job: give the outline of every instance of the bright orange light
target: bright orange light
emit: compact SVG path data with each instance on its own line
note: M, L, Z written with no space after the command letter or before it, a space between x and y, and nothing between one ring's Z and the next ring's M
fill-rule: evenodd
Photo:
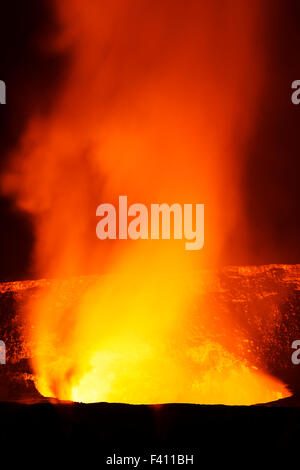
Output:
M185 320L195 305L196 289L194 269L205 265L216 266L227 234L236 222L243 223L239 177L245 139L251 127L263 73L258 21L260 2L232 1L227 9L214 2L106 0L94 1L55 2L62 31L50 48L69 53L69 70L60 94L51 111L42 116L34 116L24 134L20 150L13 158L2 185L6 193L15 196L18 206L32 214L36 230L35 269L39 276L49 278L67 278L93 272L99 275L92 286L75 302L66 290L64 303L58 303L53 290L27 305L32 322L33 362L39 390L43 395L88 402L101 400L138 403L180 402L246 404L272 400L288 394L283 385L253 369L228 353L216 342L186 336ZM198 253L185 251L182 241L118 241L100 242L96 237L96 207L103 202L116 202L120 194L128 195L129 203L205 203L205 249ZM243 341L232 333L232 341Z

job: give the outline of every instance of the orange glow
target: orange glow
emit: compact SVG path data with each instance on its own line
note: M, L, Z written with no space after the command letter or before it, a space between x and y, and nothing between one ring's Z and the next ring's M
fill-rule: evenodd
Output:
M32 214L36 232L35 269L39 276L49 278L65 278L91 273L96 273L95 282L75 304L66 291L65 304L58 304L51 290L40 300L33 300L27 307L32 320L33 362L38 390L45 396L89 402L102 400L135 403L180 402L246 404L273 400L288 394L284 386L228 353L217 341L205 340L186 346L185 322L194 307L197 289L194 273L195 267L216 266L221 260L222 247L228 233L237 221L243 224L239 178L245 140L250 131L263 77L263 71L258 22L261 12L258 1L251 2L251 6L236 0L222 6L213 2L107 0L95 1L74 0L70 2L56 2L56 10L61 23L61 33L49 46L70 54L68 73L53 109L44 116L34 116L24 134L21 149L13 156L2 186L5 192L15 197L18 207ZM96 208L102 202L116 203L120 194L128 195L129 203L205 203L205 249L198 253L184 251L184 241L100 241L95 238ZM233 335L228 327L233 342L244 340Z

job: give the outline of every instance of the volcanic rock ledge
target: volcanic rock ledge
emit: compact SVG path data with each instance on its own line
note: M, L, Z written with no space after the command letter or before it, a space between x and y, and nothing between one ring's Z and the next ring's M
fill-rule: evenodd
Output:
M267 265L269 266L227 267L214 272L203 271L196 274L196 301L186 317L186 328L192 332L193 343L202 342L204 337L216 340L227 350L258 368L269 373L287 383L292 391L300 393L300 384L298 368L291 361L291 343L300 337L300 265ZM0 284L0 339L6 343L7 353L7 365L0 365L0 400L28 400L41 398L34 386L34 378L30 363L32 347L29 333L34 326L25 312L24 307L28 299L41 296L48 288L54 289L58 302L76 305L85 291L100 278L92 276L60 280L44 280L11 282Z

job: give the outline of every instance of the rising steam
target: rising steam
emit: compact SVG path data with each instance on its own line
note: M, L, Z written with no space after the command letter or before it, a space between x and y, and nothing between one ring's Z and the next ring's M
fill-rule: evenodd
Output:
M92 273L97 275L92 286L75 302L66 295L65 305L58 304L51 290L40 300L31 302L27 308L33 324L33 363L41 394L82 401L122 401L134 403L174 401L212 403L249 403L273 399L285 389L267 376L257 374L224 351L218 344L204 341L195 348L184 349L187 333L183 328L184 320L192 308L197 285L195 270L205 265L215 266L222 261L222 247L235 222L243 223L239 175L243 161L243 150L252 127L263 80L263 44L259 28L260 2L179 0L114 0L92 1L74 0L70 2L56 2L56 11L61 27L60 35L48 42L51 49L69 52L69 70L60 94L46 116L32 116L17 152L11 156L10 164L2 181L3 191L15 198L17 207L32 214L35 228L34 268L38 276L50 278L68 278ZM198 253L186 252L179 241L99 241L95 234L97 205L104 202L116 203L120 194L128 195L129 203L202 203L206 204L205 249ZM207 362L207 351L214 350L214 361ZM186 367L190 360L194 365L192 370Z

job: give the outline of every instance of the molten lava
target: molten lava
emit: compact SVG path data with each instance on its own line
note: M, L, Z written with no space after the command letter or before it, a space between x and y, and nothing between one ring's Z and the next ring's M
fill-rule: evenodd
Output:
M34 266L37 276L49 278L68 278L89 273L106 274L96 280L74 305L67 292L61 304L50 287L42 299L32 299L26 311L32 320L33 360L37 388L43 395L86 402L102 400L135 403L181 402L247 404L272 400L288 394L284 386L224 349L215 338L195 338L185 322L194 308L197 290L194 273L195 267L222 263L222 247L228 234L236 222L243 223L239 178L244 146L252 126L263 77L262 40L258 23L262 8L258 0L249 5L238 0L227 3L167 0L163 2L124 0L85 1L75 0L71 2L54 2L61 27L58 37L49 39L49 47L68 54L68 71L56 102L44 115L33 116L2 182L4 192L15 197L17 206L31 214L34 222L36 239ZM119 195L127 195L130 203L206 203L205 249L198 253L184 251L181 240L97 240L95 211L98 204L118 201ZM224 318L217 328L226 332L232 343L245 340L230 330L230 319ZM204 308L199 321L208 321Z

